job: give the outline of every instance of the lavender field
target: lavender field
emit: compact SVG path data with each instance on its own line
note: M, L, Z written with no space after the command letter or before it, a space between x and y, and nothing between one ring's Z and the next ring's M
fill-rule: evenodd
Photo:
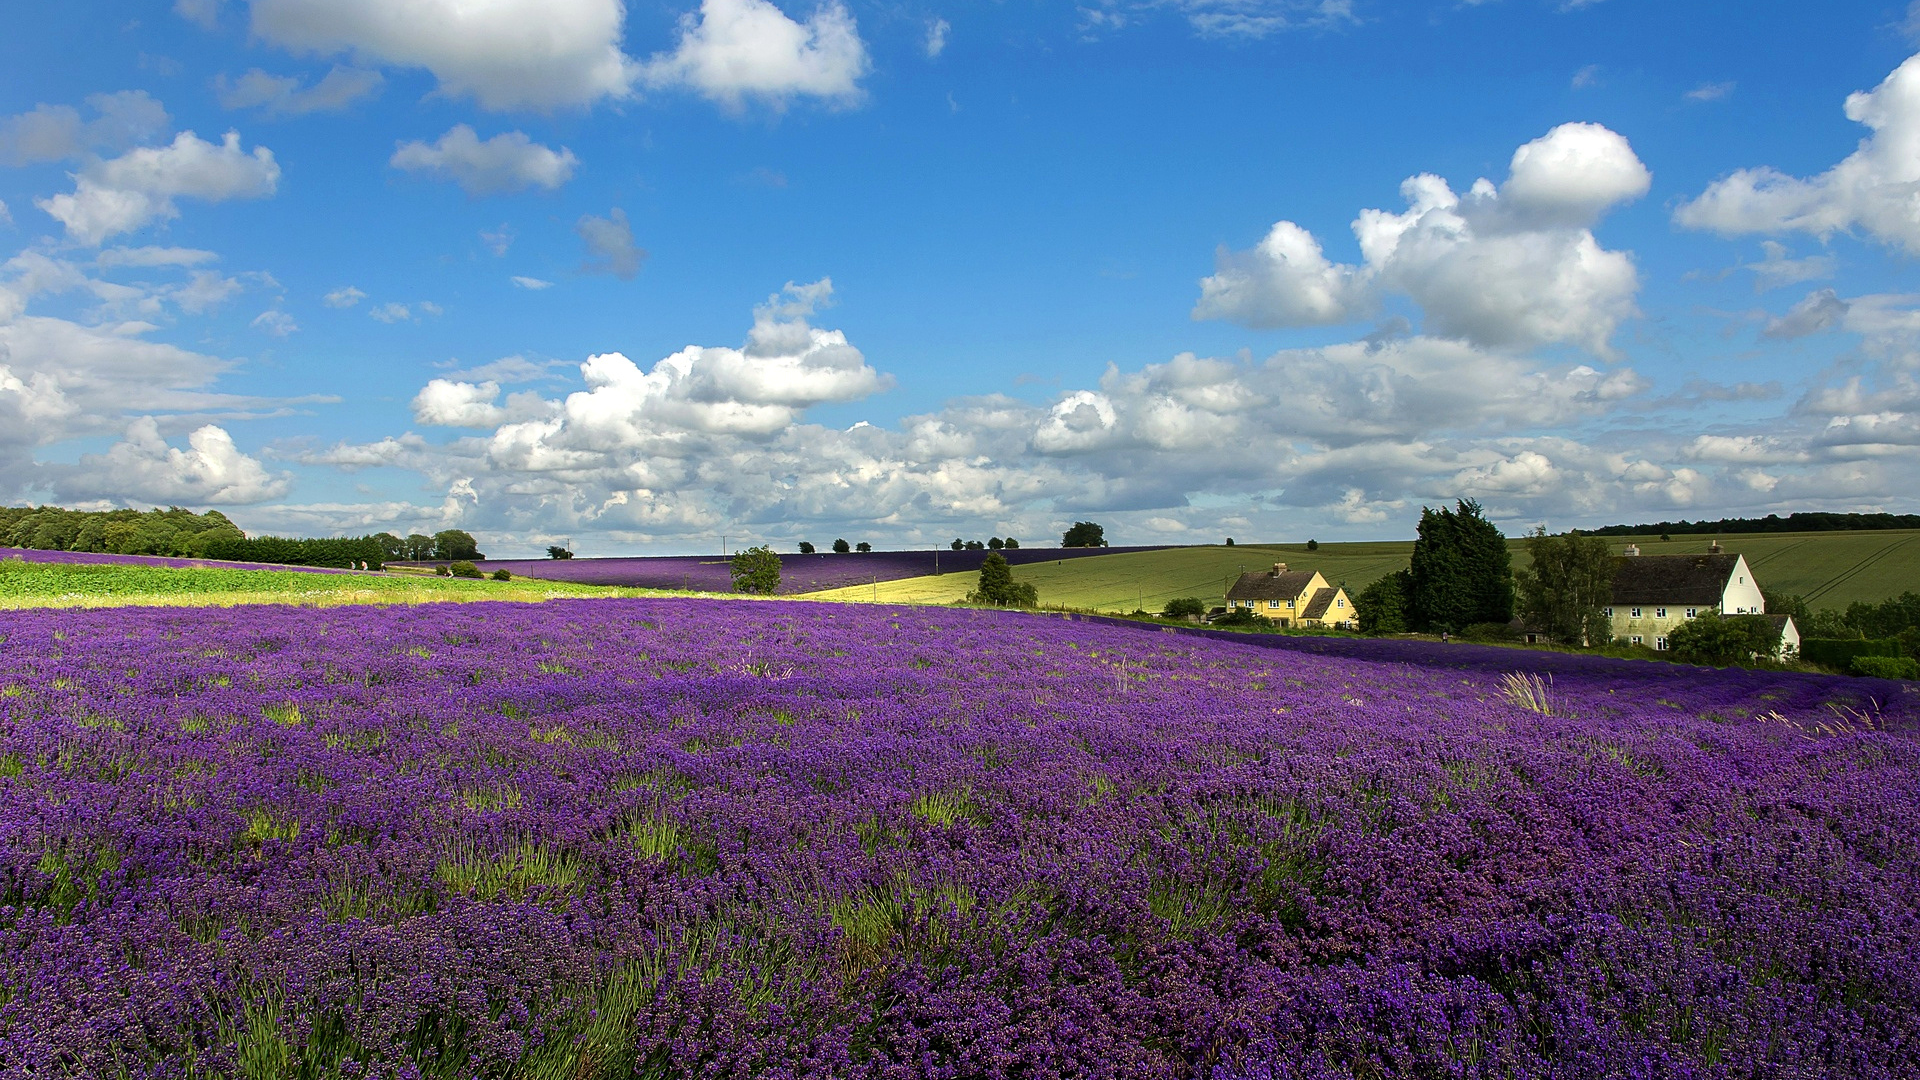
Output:
M517 576L585 584L724 592L731 591L730 561L724 556L645 556L578 559L485 560L475 564L486 573L502 568ZM781 554L782 574L780 593L795 594L944 573L976 572L990 551L913 550L858 553ZM1001 552L1008 562L1014 565L1160 549L1152 547L1084 548L1018 548Z
M891 1077L1910 1077L1920 1073L1920 698L1889 683L1626 662L1572 663L1524 678L1462 653L1327 654L1009 613L661 599L381 608L13 612L0 625L0 1066L20 1076Z

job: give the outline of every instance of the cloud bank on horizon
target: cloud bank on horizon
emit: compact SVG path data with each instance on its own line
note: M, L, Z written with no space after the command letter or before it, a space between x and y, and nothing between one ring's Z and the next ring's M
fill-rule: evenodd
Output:
M1605 98L1624 63L1569 43L1547 107L1443 79L1424 87L1436 114L1485 117L1440 132L1379 69L1276 85L1267 56L1424 47L1387 9L1339 0L1101 2L1069 18L712 0L643 26L621 0L176 0L172 23L128 26L75 95L49 66L24 68L0 140L0 482L11 499L86 505L219 505L248 528L312 533L463 526L504 551L571 537L593 549L701 550L722 533L785 542L856 532L886 546L989 533L1045 537L1087 515L1134 540L1403 536L1421 505L1472 496L1514 527L1827 509L1915 510L1920 488L1920 297L1901 285L1906 259L1920 252L1920 60L1863 12L1855 32L1890 56L1870 77L1837 45L1826 84L1758 92L1773 61L1749 41L1665 73L1667 101L1647 108L1648 80ZM1440 35L1526 34L1518 14L1475 4L1437 18ZM1544 9L1624 36L1639 15L1598 3ZM45 51L86 21L44 12L22 35Z

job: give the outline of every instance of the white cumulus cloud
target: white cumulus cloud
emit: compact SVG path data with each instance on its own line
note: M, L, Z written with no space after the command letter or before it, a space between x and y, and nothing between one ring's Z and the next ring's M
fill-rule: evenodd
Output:
M1634 314L1638 277L1630 255L1601 248L1591 229L1609 209L1647 193L1652 178L1623 137L1597 124L1563 124L1515 152L1504 184L1478 179L1464 196L1430 173L1410 178L1401 187L1410 208L1401 213L1364 209L1352 225L1364 260L1360 266L1331 262L1311 233L1291 221L1278 222L1256 249L1218 252L1215 274L1203 280L1194 318L1230 320L1258 328L1345 323L1369 314L1384 293L1403 293L1423 308L1431 332L1489 347L1528 347L1564 341L1604 355L1618 323Z
M503 133L482 141L471 126L458 124L432 144L416 141L401 144L390 159L390 166L404 171L428 174L456 182L472 196L524 190L535 186L554 191L571 178L579 160L564 146L558 152L535 142L520 131Z
M234 80L220 75L214 83L221 106L228 109L259 109L272 115L291 116L344 110L359 100L376 95L384 84L384 77L376 71L334 65L315 85L306 86L296 77L271 75L256 67Z
M1845 116L1872 131L1855 152L1825 172L1810 178L1798 178L1769 167L1742 169L1714 182L1697 198L1678 207L1673 218L1682 226L1727 235L1803 232L1822 237L1857 229L1887 245L1920 254L1920 200L1913 194L1920 185L1920 57L1908 58L1874 90L1851 94L1845 101Z
M673 52L656 55L644 66L644 81L653 88L685 87L737 111L750 99L780 107L792 98L806 96L844 104L860 99L859 81L870 68L869 56L850 12L836 0L823 5L800 23L766 0L702 0L700 12L682 17L679 44Z
M94 153L116 153L165 134L171 122L162 104L143 91L127 91L110 94L96 94L85 99L95 116L88 120L73 106L41 104L27 112L0 119L0 164L19 165L78 159Z
M630 224L624 211L616 206L606 218L586 214L576 222L575 230L586 246L588 257L581 267L582 272L596 274L610 274L625 280L636 276L648 253L636 244Z
M344 309L353 307L366 297L366 293L356 287L350 286L345 286L333 290L324 295L323 301L329 308Z
M433 73L445 93L470 96L488 110L535 109L589 105L603 98L628 96L638 69L620 49L625 12L622 0L252 0L252 31L256 37L304 54L351 55L361 63L423 68Z
M293 484L289 475L270 473L260 461L240 451L225 428L208 424L190 432L186 450L167 445L153 417L139 417L128 427L124 439L99 455L84 455L77 465L56 471L58 488L65 496L103 498L163 504L251 504L285 496Z
M210 202L271 196L276 191L281 171L270 150L256 146L250 153L242 150L238 132L228 132L220 144L209 143L188 130L179 134L168 146L136 148L121 156L88 166L77 176L75 192L36 200L36 206L63 223L70 238L96 246L111 236L141 228L151 222L178 216L173 200L185 196Z

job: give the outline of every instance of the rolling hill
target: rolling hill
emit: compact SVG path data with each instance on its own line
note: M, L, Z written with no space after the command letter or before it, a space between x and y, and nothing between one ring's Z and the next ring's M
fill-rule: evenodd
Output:
M1379 577L1405 567L1411 555L1412 541L1324 543L1313 553L1300 544L1183 547L1087 557L1014 567L1015 579L1035 584L1044 605L1108 611L1157 610L1174 597L1197 596L1211 605L1222 603L1225 589L1236 574L1284 561L1296 569L1315 569L1355 593ZM1813 607L1843 608L1853 601L1877 601L1920 587L1920 529L1724 536L1683 535L1664 542L1656 536L1607 537L1616 552L1635 542L1646 555L1703 552L1711 540L1720 539L1727 551L1745 555L1757 578L1768 591L1803 595ZM808 593L818 599L907 603L949 603L971 591L978 575L969 572L917 577ZM1528 564L1524 539L1510 540L1516 570Z

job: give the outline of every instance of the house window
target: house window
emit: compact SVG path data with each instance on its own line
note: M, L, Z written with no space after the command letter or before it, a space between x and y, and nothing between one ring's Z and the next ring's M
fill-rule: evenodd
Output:
M1685 610L1685 617L1688 619L1694 619L1698 617L1698 609L1690 607Z
M1632 645L1639 645L1643 644L1643 637L1640 635L1632 635L1629 640Z
M1661 619L1665 619L1667 616L1667 609L1664 607L1656 608L1655 617Z
M1269 603L1270 608L1277 608L1280 606L1280 602L1277 600L1270 600Z
M1668 648L1668 638L1663 636L1656 637L1655 649L1659 651L1666 651Z
M1286 606L1290 609L1294 608L1295 604L1295 600L1290 599L1286 602Z
M1339 597L1335 599L1337 608L1344 608L1345 604L1345 597Z
M1630 617L1634 619L1638 619L1642 617L1643 608L1635 607L1630 610Z
M1612 619L1614 616L1614 609L1611 607L1607 607L1604 611L1605 615L1608 619Z

